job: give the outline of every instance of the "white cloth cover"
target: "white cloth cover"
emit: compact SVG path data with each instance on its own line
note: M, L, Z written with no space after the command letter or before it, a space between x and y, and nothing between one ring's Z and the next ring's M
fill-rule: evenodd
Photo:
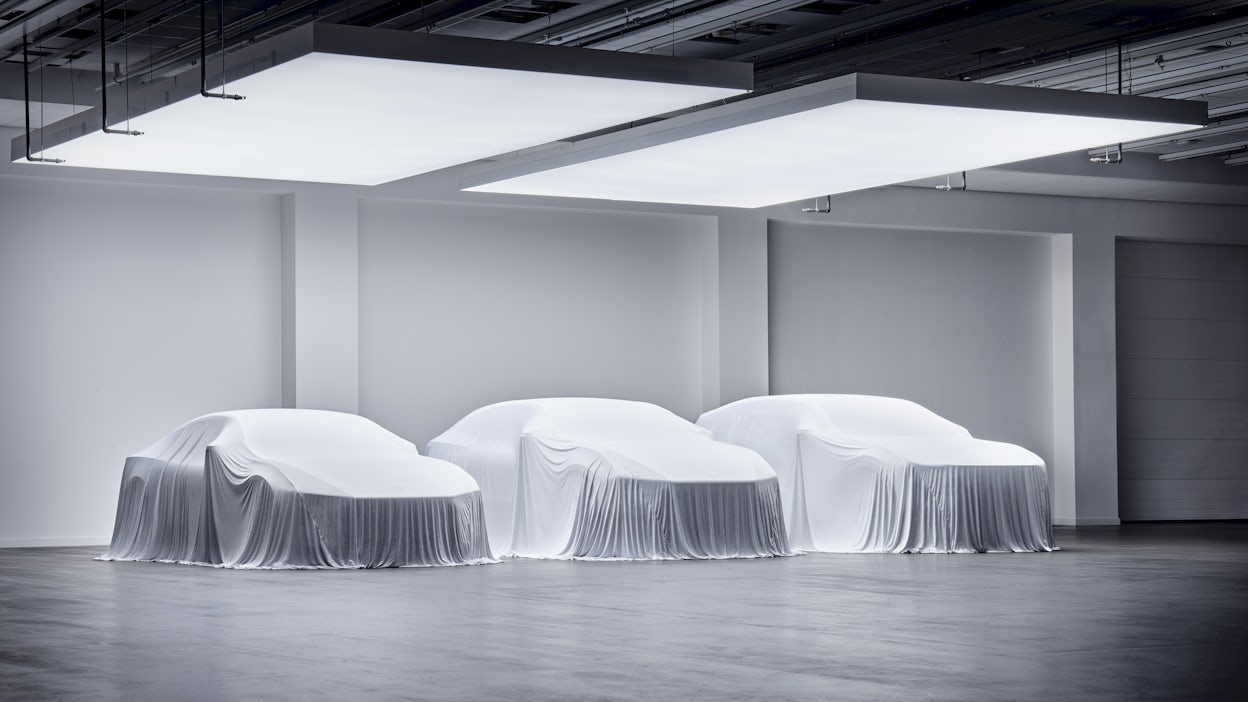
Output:
M209 414L186 423L144 451L126 459L111 547L101 560L155 561L243 568L345 568L469 564L495 562L489 550L479 488L470 475L451 463L421 456L414 445L360 416L318 410L264 409Z
M462 465L481 484L491 546L498 555L542 558L633 559L722 558L790 555L786 540L777 479L764 460L752 451L716 442L695 425L655 405L631 401L582 398L557 398L505 402L477 409L429 444L426 453Z
M1014 445L972 438L967 430L912 402L893 398L852 395L782 395L745 399L705 413L697 422L717 439L753 449L768 461L779 476L790 543L795 549L831 552L922 552L1049 551L1054 549L1045 464L1036 454Z

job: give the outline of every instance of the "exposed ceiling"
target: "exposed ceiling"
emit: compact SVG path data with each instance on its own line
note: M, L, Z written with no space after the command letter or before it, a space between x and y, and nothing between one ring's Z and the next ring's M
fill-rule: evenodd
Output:
M1209 100L1212 125L1195 133L1122 146L1124 150L1156 154L1159 161L1218 160L1231 167L1248 164L1248 3L1225 0L1153 2L1129 0L1062 0L1045 2L990 0L516 0L216 0L209 3L209 45L236 48L312 20L528 42L754 62L758 90L776 90L857 71L1081 90ZM82 0L0 0L0 126L21 120L23 36L30 59L34 108L61 115L97 101L101 50L99 5ZM106 72L112 82L137 77L145 81L190 70L199 56L199 2L192 0L105 0Z

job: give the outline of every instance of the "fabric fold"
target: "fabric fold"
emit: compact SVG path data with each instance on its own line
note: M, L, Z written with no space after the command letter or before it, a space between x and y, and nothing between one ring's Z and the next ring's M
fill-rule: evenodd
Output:
M756 453L713 441L703 430L661 408L646 403L590 398L550 398L500 403L476 410L428 445L427 454L457 462L479 481L487 505L492 550L503 556L571 559L704 559L792 555L785 531L780 487L774 473Z
M475 564L496 562L490 552L480 493L471 477L452 464L418 455L415 447L360 416L308 410L250 410L210 415L189 422L125 464L112 543L100 560L143 560L237 568L357 568Z
M795 549L829 552L945 553L1054 551L1046 465L1036 454L1011 444L974 439L965 429L913 403L892 398L849 395L790 395L749 398L703 414L698 423L720 440L754 449L777 471L785 504L788 534Z

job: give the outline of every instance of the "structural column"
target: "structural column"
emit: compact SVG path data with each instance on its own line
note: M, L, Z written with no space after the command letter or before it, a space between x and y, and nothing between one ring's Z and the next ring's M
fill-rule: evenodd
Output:
M754 210L721 214L719 218L718 258L719 268L717 278L718 291L719 403L724 404L748 397L769 394L769 376L767 218Z
M1118 508L1115 283L1115 238L1113 232L1097 226L1089 226L1083 231L1076 232L1072 239L1070 282L1074 304L1072 349L1073 355L1072 387L1075 473L1074 494L1076 498L1073 525L1115 525L1119 523Z
M282 197L282 399L284 407L322 409L356 413L359 407L358 281L359 198L355 188L309 185Z

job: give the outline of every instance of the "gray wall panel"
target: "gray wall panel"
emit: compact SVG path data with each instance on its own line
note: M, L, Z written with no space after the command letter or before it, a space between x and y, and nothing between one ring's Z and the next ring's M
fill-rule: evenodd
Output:
M1051 280L1051 246L1047 237L794 224L773 221L769 229L771 393L821 392L874 394L911 399L966 427L976 436L1021 444L1051 462L1053 454Z
M1248 320L1248 281L1220 280L1203 280L1131 277L1120 274L1117 281L1119 318L1150 318L1218 320Z
M503 400L555 396L600 396L651 401L693 420L704 410L704 263L715 265L716 220L708 217L485 206L476 207L366 199L360 205L360 411L421 447L474 408Z
M1216 246L1185 246L1181 254L1176 254L1175 243L1121 240L1116 257L1120 277L1125 270L1132 276L1148 278L1207 280L1247 280L1248 276L1240 256L1227 254L1233 252L1236 247Z
M1248 247L1127 241L1117 243L1118 395L1120 510L1123 519L1140 520L1248 518L1248 366L1248 251Z
M1248 361L1221 361L1119 358L1118 367L1119 399L1149 398L1154 399L1248 399Z
M1120 498L1124 507L1123 520L1188 520L1211 519L1244 519L1244 505L1248 500L1248 480L1223 479L1205 480L1183 479L1161 480L1137 480L1127 479L1120 482Z
M1248 440L1243 439L1212 441L1200 439L1122 439L1119 444L1119 455L1121 464L1130 466L1132 478L1140 480L1174 478L1179 475L1190 478L1209 479L1219 478L1234 479L1243 475L1245 458L1248 454Z
M1233 440L1248 436L1248 400L1191 400L1125 399L1119 401L1119 439L1188 439Z
M1234 361L1242 358L1244 348L1248 346L1248 321L1173 319L1120 318L1117 325L1118 343L1133 358L1152 358L1178 360L1221 360Z

